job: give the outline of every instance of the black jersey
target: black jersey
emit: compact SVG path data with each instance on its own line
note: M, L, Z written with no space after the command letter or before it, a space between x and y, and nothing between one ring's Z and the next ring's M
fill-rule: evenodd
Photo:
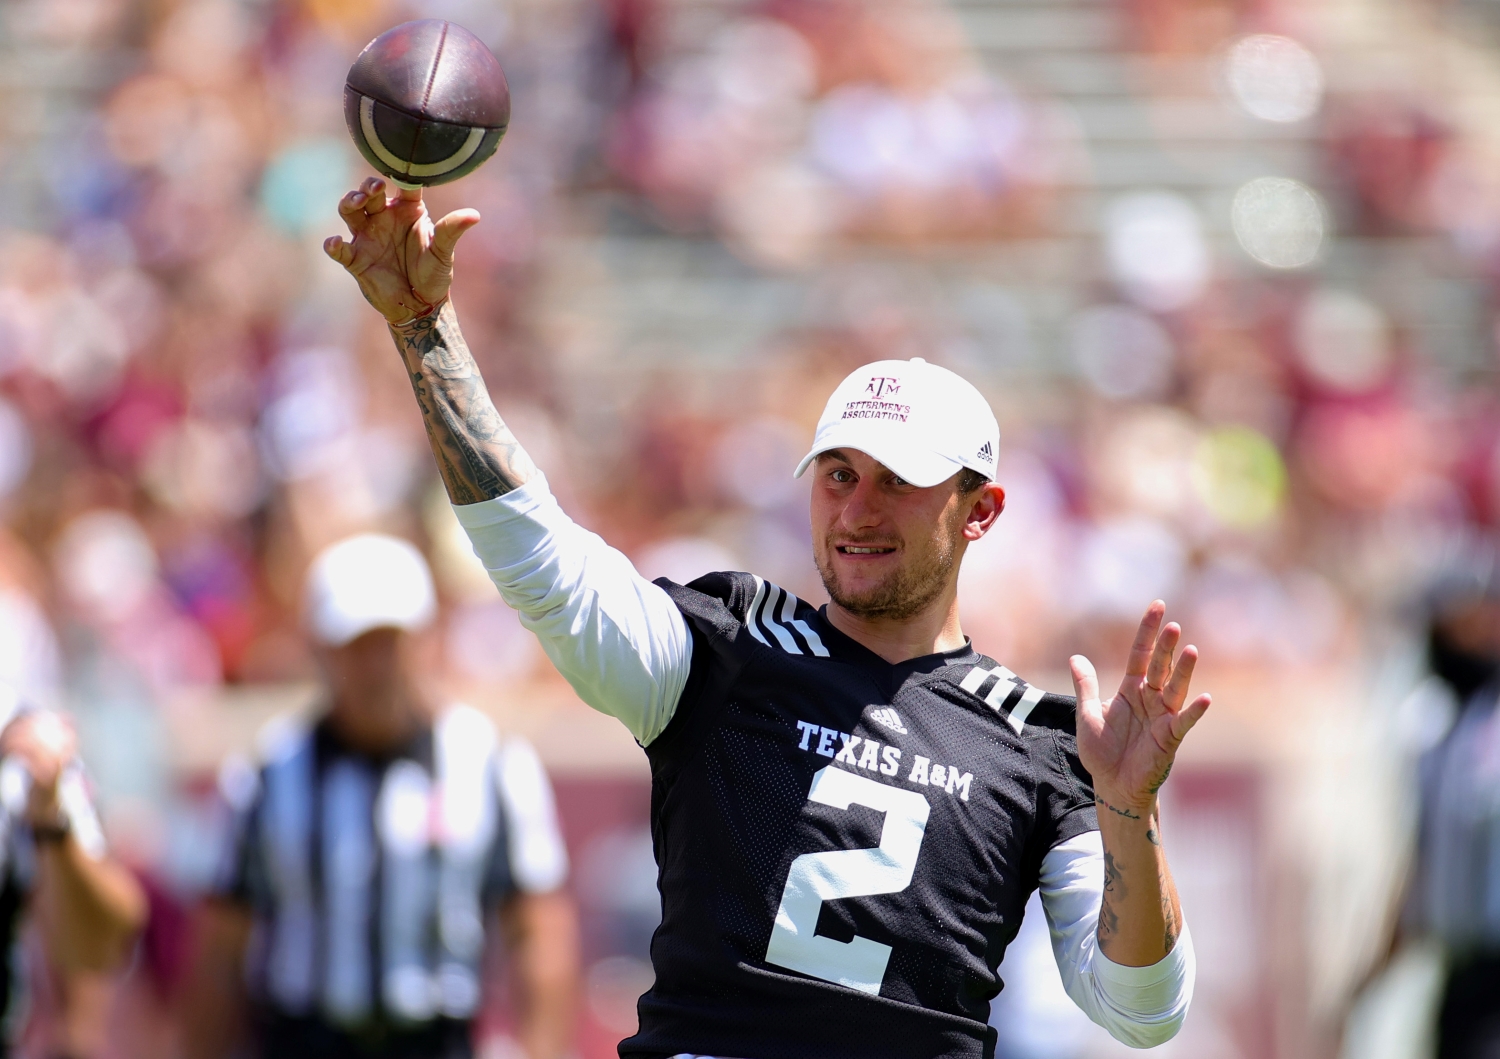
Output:
M1042 692L970 647L892 665L833 628L821 612L752 574L718 572L684 587L660 580L688 621L694 642L690 676L670 725L646 748L653 775L652 826L665 914L651 946L657 981L639 1002L640 1030L618 1049L625 1059L653 1059L685 1052L749 1059L992 1056L996 1034L986 1025L990 1000L1002 986L995 972L1038 879L1042 858L1054 844L1097 827L1091 783L1077 756L1073 697Z

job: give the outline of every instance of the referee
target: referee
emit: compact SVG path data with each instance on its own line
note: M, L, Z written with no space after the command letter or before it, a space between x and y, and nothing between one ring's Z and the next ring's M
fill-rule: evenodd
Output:
M385 316L414 388L449 496L494 581L584 700L623 721L645 749L653 774L652 826L664 915L651 947L656 983L639 1001L640 1031L620 1044L621 1057L739 1057L992 1056L989 1002L1002 986L995 972L1033 890L1040 888L1064 985L1077 1004L1119 1040L1141 1047L1165 1042L1179 1029L1191 998L1194 959L1157 824L1157 797L1181 741L1210 703L1187 692L1197 655L1156 601L1145 612L1117 695L1102 702L1092 664L1072 658L1074 697L1045 692L975 650L960 629L956 579L965 550L1001 516L1005 492L991 480L1000 436L988 404L967 381L921 360L876 362L849 375L828 400L811 449L795 473L811 472L813 553L831 602L820 610L750 573L712 573L687 586L643 580L622 555L568 519L490 401L448 298L455 244L479 215L463 209L432 223L417 190L390 199L374 177L339 203L353 239L329 238L324 250L355 276L365 297Z
M413 637L435 614L434 590L425 561L411 543L381 534L359 534L329 546L313 561L306 581L306 622L328 682L326 707L308 722L273 726L262 739L262 768L220 784L237 817L214 898L207 910L202 950L185 1023L189 1059L216 1059L233 1053L242 1015L250 1014L256 1053L266 1059L471 1059L473 1020L481 1008L485 942L499 925L517 990L519 1034L529 1059L560 1059L569 1045L576 962L576 928L571 904L561 891L568 866L547 780L529 743L514 737L500 738L487 718L465 705L430 708L416 680Z

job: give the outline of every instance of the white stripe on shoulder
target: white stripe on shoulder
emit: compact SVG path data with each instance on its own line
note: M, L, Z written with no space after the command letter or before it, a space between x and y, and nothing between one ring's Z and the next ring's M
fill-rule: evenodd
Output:
M816 632L804 621L795 617L796 609L801 602L799 598L789 591L783 590L785 597L780 613L780 621L800 632L813 655L819 657L830 657L830 653Z
M996 670L987 669L977 664L963 679L959 685L961 689L971 694L977 694L978 690L982 685Z
M787 595L784 590L767 581L767 600L762 611L762 619L765 626L776 639L779 645L788 653L801 655L803 652L790 632L775 620L776 609L781 595Z
M769 642L757 627L755 622L756 614L763 602L767 589L767 583L760 578L753 576L756 587L756 592L746 612L744 623L752 636L761 643L770 646Z
M1026 719L1045 694L1044 690L1035 686L1028 686L1020 700L1007 717L1007 721L1018 735L1022 732Z
M985 697L985 702L993 709L999 711L1019 682L1019 678L1006 667L1000 666L995 672L999 678L995 685Z
M804 655L801 643L805 643L812 655L819 657L830 657L830 652L816 631L805 621L796 617L796 610L801 602L796 595L772 583L753 575L757 590L746 612L744 623L752 636L766 646L777 646L789 654Z
M1005 666L998 666L992 669L978 664L959 682L959 688L977 696L991 678L995 678L994 684L984 696L985 703L1001 714L1017 734L1022 734L1027 719L1046 694L1043 689L1027 684ZM1020 688L1022 693L1011 711L1004 712L1004 703Z

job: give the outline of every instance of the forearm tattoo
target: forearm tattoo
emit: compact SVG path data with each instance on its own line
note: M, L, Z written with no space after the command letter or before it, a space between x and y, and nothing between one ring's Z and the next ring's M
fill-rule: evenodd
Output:
M1105 879L1096 935L1102 945L1107 945L1121 933L1121 905L1128 895L1126 875L1111 851L1104 852ZM1178 942L1182 927L1180 918L1176 913L1172 885L1165 860L1154 849L1163 933L1163 953L1170 953ZM1159 812L1154 809L1146 815L1146 841L1158 851L1161 846ZM1140 821L1140 815L1115 807L1097 798L1099 804L1122 817ZM1123 909L1125 915L1140 915L1142 909Z
M1157 856L1158 887L1160 896L1164 933L1164 951L1169 954L1174 948L1180 935L1181 925L1174 912L1173 889L1165 859ZM1146 838L1155 847L1161 847L1159 813L1154 811L1150 814Z
M1164 877L1161 881L1161 903L1164 928L1164 950L1168 955L1174 948L1180 935L1181 927L1174 914L1170 891L1167 881Z
M1113 855L1107 852L1104 854L1105 866L1104 892L1099 917L1097 934L1101 943L1105 942L1117 935L1119 928L1119 916L1114 906L1114 902L1125 898L1126 890L1123 876L1116 864Z
M442 478L453 504L470 504L500 496L526 483L538 471L495 409L476 364L460 330L451 302L447 302L434 314L390 328L407 369Z

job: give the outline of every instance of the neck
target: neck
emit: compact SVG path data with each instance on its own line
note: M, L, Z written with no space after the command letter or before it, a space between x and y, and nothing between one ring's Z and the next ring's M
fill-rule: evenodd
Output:
M837 629L891 664L964 647L965 639L959 618L956 583L916 615L900 619L862 616L849 611L834 602L828 603L827 614L829 622Z
M328 713L328 722L341 739L357 750L374 754L390 753L404 746L421 728L425 715L423 703L411 688L403 685L375 698L358 701L337 695Z

